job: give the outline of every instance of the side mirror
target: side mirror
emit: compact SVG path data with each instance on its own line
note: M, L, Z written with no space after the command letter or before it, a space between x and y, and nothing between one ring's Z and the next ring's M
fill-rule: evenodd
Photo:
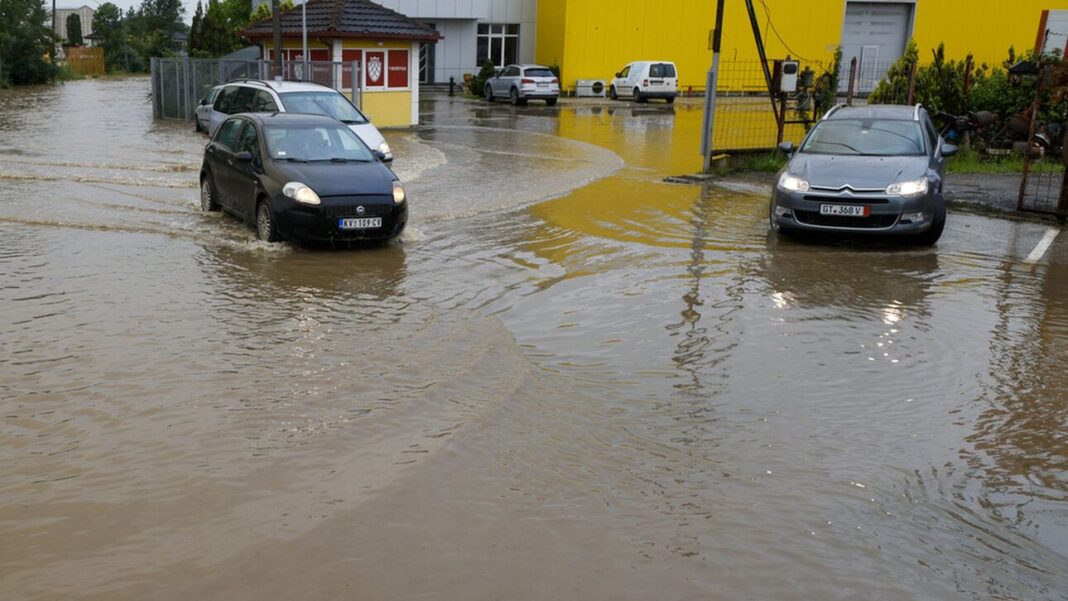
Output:
M204 106L208 104L208 102L206 98L202 99L201 99L199 103L200 106Z
M618 78L622 78L622 74L621 72L617 72L616 74L615 72L615 77Z
M246 151L241 151L234 155L235 160L242 162L250 162L253 158L252 152Z
M794 150L794 145L792 141L787 141L780 143L777 147L780 151L787 155L791 155Z
M958 153L958 147L954 145L950 144L943 144L941 147L941 152L943 157L952 157Z

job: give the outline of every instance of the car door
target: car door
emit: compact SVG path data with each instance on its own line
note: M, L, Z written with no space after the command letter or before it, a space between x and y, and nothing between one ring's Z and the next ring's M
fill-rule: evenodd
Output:
M256 206L256 199L259 188L259 176L262 170L263 155L260 150L260 141L261 137L255 123L251 121L245 121L244 125L239 134L234 149L234 156L229 159L228 168L234 211L251 222L254 218ZM243 152L247 152L252 156L251 160L241 160L235 156Z
M633 65L629 71L624 89L626 94L632 95L635 88L639 87L647 67L646 63L638 63Z
M223 121L228 118L232 111L230 109L234 95L238 92L237 86L226 86L217 96L215 100L211 111L208 131L209 135L214 133Z
M627 86L627 78L629 77L629 73L631 69L631 65L629 64L620 71L616 73L616 77L612 79L612 85L615 87L617 94L625 94L629 93Z
M241 118L229 118L220 125L215 135L205 151L211 174L220 205L229 210L237 212L233 199L232 171L234 162L233 157L238 140L246 120Z

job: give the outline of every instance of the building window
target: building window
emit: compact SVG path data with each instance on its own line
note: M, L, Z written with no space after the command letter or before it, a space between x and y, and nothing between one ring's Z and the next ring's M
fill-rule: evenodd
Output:
M519 24L479 24L477 36L477 63L480 67L487 59L492 61L497 67L517 63L519 38Z

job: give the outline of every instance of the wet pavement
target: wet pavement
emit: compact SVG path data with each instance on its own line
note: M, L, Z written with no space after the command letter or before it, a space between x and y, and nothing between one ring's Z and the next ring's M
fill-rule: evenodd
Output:
M509 107L438 98L426 102L420 129L386 133L411 196L412 226L397 245L329 253L255 241L251 230L234 219L198 211L196 175L204 140L189 124L151 121L147 80L137 78L0 92L0 588L5 599L1066 599L1068 590L1068 240L1047 225L953 212L937 248L797 242L768 235L766 196L746 190L666 184L664 176L696 171L700 111L686 106Z

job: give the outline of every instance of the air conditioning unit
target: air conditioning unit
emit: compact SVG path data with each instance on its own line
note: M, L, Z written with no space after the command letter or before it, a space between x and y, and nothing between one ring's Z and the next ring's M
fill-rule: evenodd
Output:
M578 80L576 86L576 97L604 97L605 95L607 86L603 80Z

